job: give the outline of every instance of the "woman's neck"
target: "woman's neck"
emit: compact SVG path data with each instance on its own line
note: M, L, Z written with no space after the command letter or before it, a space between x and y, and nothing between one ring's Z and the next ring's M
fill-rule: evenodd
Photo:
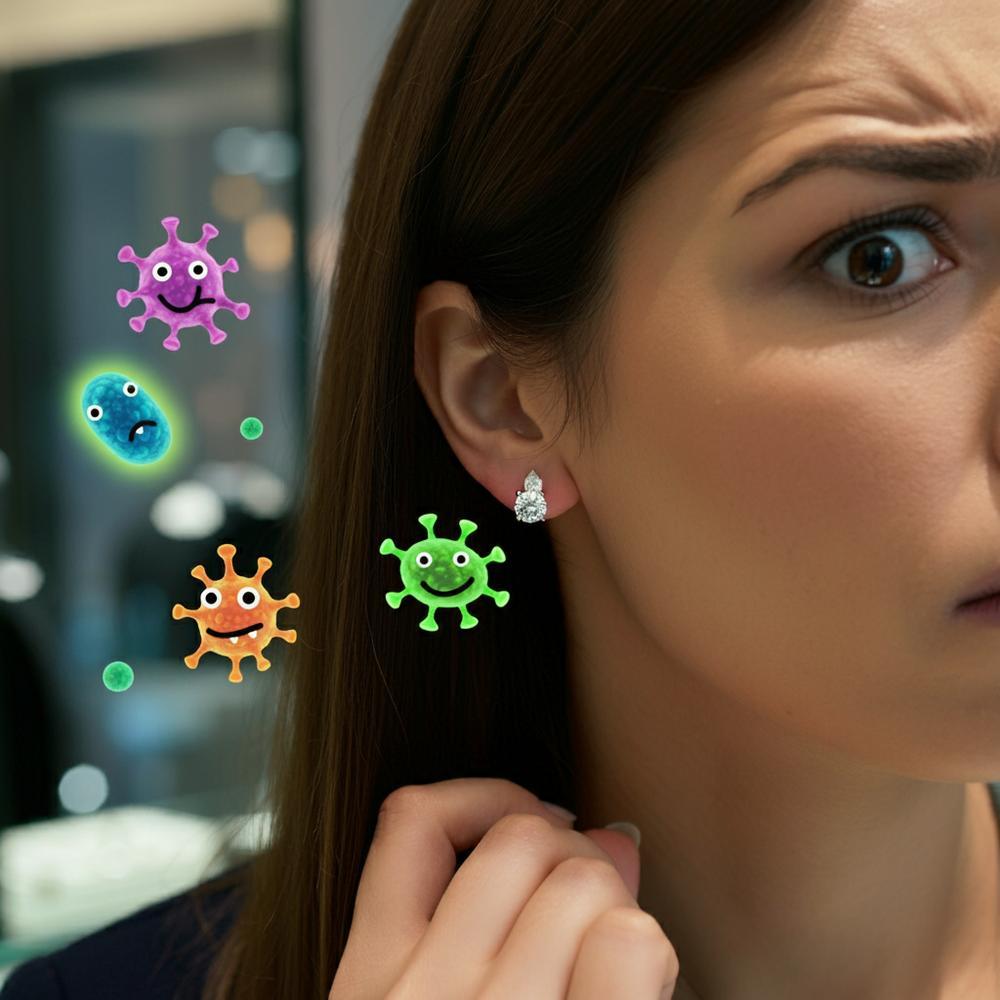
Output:
M621 670L578 654L571 663L573 722L580 781L577 798L580 828L626 818L642 830L639 905L657 918L682 960L678 1000L790 1000L810 996L922 1000L1000 996L996 969L1000 935L997 820L987 785L909 780L821 755L787 730L706 689L686 673L634 655L616 643L617 661L630 663L626 684Z

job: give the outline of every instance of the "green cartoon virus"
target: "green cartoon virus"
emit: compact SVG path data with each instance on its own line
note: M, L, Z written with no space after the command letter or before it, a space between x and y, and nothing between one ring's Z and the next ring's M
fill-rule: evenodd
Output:
M415 543L407 550L400 550L390 538L383 539L379 549L380 555L392 554L400 559L400 575L406 589L398 592L387 592L385 598L390 607L397 610L405 596L410 595L428 606L429 610L419 627L427 631L437 631L439 627L435 621L435 611L442 607L459 607L462 616L460 627L468 630L479 622L468 610L468 605L482 595L490 596L500 608L509 602L509 591L493 591L487 584L487 563L505 561L505 554L499 546L494 546L489 555L484 558L464 545L467 538L478 526L469 519L460 519L461 534L457 539L439 538L433 533L438 514L426 513L417 518L427 531L427 540Z

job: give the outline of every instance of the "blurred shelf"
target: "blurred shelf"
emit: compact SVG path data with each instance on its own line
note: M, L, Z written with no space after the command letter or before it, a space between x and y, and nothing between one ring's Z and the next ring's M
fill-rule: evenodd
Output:
M287 16L285 4L280 0L214 0L210 5L197 0L174 0L169 4L138 4L131 0L28 0L6 0L0 7L0 68L11 68L95 55L111 51L145 47L242 31L276 26Z
M18 963L50 951L155 902L177 894L253 856L270 837L270 818L265 812L219 820L158 807L127 807L13 827L0 834L0 980Z

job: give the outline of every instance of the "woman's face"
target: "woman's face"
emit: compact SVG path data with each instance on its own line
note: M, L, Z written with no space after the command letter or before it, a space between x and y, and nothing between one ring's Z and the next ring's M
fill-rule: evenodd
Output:
M888 148L977 136L1000 168L1000 9L995 0L960 0L943 9L931 0L836 2L713 88L686 114L692 137L642 188L622 220L608 358L609 422L591 449L563 453L606 567L607 580L567 584L594 623L579 622L581 640L600 623L600 598L615 590L663 656L737 702L827 744L909 774L968 780L970 768L995 774L1000 723L1000 628L956 616L954 609L989 569L1000 569L1000 178L938 183L951 153L926 151L922 178L842 169L818 169L740 207L745 194L821 144L886 144L882 163L901 162ZM915 220L879 221L820 260L823 244L849 221L888 210L918 213ZM579 508L547 524L559 551L583 543Z

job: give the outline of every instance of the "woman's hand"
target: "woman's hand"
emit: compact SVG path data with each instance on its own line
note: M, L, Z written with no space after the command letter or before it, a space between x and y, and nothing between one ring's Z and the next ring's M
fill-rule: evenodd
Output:
M384 800L360 882L349 936L328 1000L620 1000L664 1000L673 996L679 970L677 954L655 918L638 907L638 850L624 833L600 829L578 832L523 787L504 779L459 779L398 788ZM456 871L457 853L474 848Z

